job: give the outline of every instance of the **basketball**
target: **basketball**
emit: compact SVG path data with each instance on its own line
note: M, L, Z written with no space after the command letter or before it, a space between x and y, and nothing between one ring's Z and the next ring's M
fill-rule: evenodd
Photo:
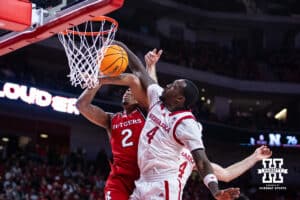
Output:
M100 64L100 72L103 76L104 75L112 77L117 76L125 71L128 65L128 56L125 50L121 47L117 45L111 45L105 48L107 48L105 51L104 56L101 63Z

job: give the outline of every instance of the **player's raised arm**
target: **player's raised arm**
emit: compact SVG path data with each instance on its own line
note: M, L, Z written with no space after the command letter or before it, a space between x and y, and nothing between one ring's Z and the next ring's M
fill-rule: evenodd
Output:
M151 51L148 52L144 57L146 65L146 69L151 78L157 82L158 82L156 70L156 65L161 56L163 52L162 50L157 51L157 49L156 48Z
M76 103L76 106L80 113L90 121L104 128L109 129L110 129L110 115L103 110L99 107L94 105L91 103L100 87L102 86L100 85L97 86L97 87L90 89L85 89L78 99Z
M201 178L203 179L204 184L208 187L215 199L219 200L228 199L228 200L238 198L240 193L239 188L230 188L222 190L219 189L217 178L214 174L213 169L208 159L204 150L205 149L196 149L191 152Z
M129 62L129 66L133 73L138 77L139 77L142 83L145 88L148 88L148 86L156 82L148 75L148 74L144 66L139 58L123 43L119 41L114 41L114 44L116 44L124 48L128 55Z
M118 76L114 77L104 77L100 78L100 82L104 85L109 84L117 85L126 86L130 87L131 90L135 99L137 100L140 106L147 109L148 107L148 100L147 95L145 90L142 86L139 78L133 74L127 73L123 73Z
M272 151L266 146L262 146L258 148L257 148L254 153L249 156L241 161L229 166L230 167L224 168L217 164L213 163L212 164L213 170L217 177L220 181L228 182L238 177L244 173L256 164L256 162L260 161L263 159L271 157L272 153Z

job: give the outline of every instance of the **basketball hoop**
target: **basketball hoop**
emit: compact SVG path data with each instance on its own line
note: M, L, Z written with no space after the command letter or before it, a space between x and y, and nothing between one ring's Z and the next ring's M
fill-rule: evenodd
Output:
M70 28L62 32L58 33L58 36L60 41L64 47L68 60L70 71L69 75L71 84L75 87L79 85L82 88L92 88L96 87L99 83L98 79L101 74L99 70L100 65L107 47L111 44L114 39L118 26L118 22L110 17L104 16L100 16L92 19L88 21L83 24Z

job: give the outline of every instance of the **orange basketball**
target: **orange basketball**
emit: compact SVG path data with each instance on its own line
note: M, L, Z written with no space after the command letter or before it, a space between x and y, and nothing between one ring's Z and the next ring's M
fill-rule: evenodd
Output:
M112 77L117 76L125 71L128 65L128 56L125 50L121 47L117 45L111 45L107 47L105 48L107 48L102 61L100 65L100 71L103 75L110 76Z

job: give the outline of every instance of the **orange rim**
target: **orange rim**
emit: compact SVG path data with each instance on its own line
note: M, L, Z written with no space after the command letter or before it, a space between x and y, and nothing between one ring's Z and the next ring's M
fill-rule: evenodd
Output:
M100 34L104 34L103 35L107 34L111 32L115 32L116 31L118 27L118 23L115 19L105 16L97 16L99 17L95 17L88 21L102 22L103 21L109 21L110 23L116 25L111 29L101 31L93 32L86 32L76 31L68 29L62 32L61 33L65 35L68 34L72 34L82 36L84 35L89 36L96 36Z

